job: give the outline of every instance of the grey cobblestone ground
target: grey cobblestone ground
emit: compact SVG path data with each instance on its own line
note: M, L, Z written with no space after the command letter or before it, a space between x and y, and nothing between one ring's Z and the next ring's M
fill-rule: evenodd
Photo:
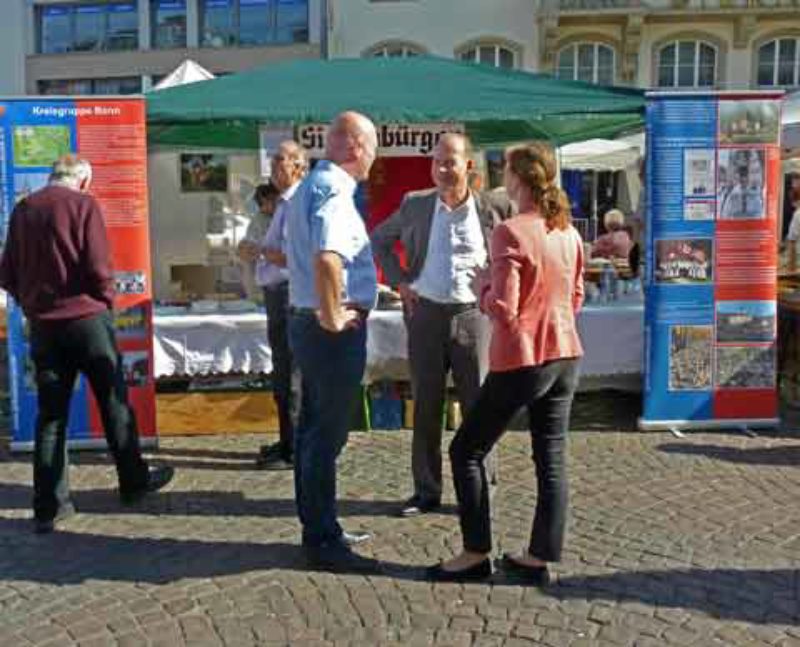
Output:
M378 575L337 575L306 571L297 543L290 474L252 471L252 453L263 437L235 436L164 440L158 458L180 469L171 489L134 509L121 510L115 501L111 468L95 455L83 455L71 481L81 515L53 536L33 536L29 526L30 474L28 459L0 452L0 645L79 645L83 647L159 645L473 645L761 645L800 646L800 437L791 434L754 438L725 434L698 434L679 440L667 434L640 434L622 430L630 423L606 422L579 406L571 442L572 513L565 560L557 567L557 583L543 591L516 585L498 575L491 584L432 585L420 579L420 568L452 553L460 542L452 504L441 513L407 521L390 516L398 500L407 494L410 435L405 432L354 434L341 465L341 513L347 528L372 530L375 540L361 552L382 562ZM496 551L521 548L527 535L535 493L526 434L513 432L504 439L501 450L501 484L495 496Z

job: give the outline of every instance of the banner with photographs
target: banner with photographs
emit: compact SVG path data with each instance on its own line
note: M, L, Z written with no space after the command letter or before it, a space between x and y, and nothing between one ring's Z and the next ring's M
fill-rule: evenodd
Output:
M115 324L124 375L144 445L153 443L156 432L152 337L152 300L148 206L145 107L143 99L109 99L51 100L46 98L26 100L0 99L0 234L4 241L9 219L15 203L46 185L52 163L63 154L76 153L88 159L93 167L92 193L102 205L113 255L116 283ZM20 308L9 298L8 326L9 383L12 403L12 450L32 450L38 406L33 364L29 357L29 326ZM69 444L74 447L104 447L105 443L99 411L85 378L81 376L76 380L71 406L68 433Z
M649 93L647 109L647 173L645 352L644 407L640 427L651 429L777 424L776 359L776 313L777 281L776 232L780 176L780 117L781 93L721 93Z

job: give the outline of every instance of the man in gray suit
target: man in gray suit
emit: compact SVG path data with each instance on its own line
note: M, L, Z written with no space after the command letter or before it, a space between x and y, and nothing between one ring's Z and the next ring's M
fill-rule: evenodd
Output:
M500 196L470 191L468 179L473 167L470 142L463 134L445 134L434 149L432 176L436 189L407 193L396 212L373 231L371 238L374 252L389 283L398 289L403 301L414 404L412 463L414 494L400 509L401 516L413 516L435 510L440 506L442 493L442 463L441 447L447 375L451 372L463 414L475 400L487 369L488 325L479 310L472 283L476 273L488 263L489 238L493 225L513 214L511 204ZM393 249L398 240L405 247L407 267L403 268Z

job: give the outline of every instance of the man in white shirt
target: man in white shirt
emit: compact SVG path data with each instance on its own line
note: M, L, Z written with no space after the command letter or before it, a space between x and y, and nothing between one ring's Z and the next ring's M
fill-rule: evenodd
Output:
M267 316L267 334L271 349L273 366L272 379L273 395L277 406L279 422L279 441L274 444L261 446L257 463L262 468L272 470L293 469L294 430L299 410L299 379L293 378L294 364L288 341L289 279L285 255L286 221L287 206L306 173L308 165L305 150L294 141L288 140L281 143L272 159L271 183L278 193L272 219L267 230L254 240L248 236L239 249L241 258L255 262L255 281L263 290Z
M476 273L487 265L490 233L494 224L512 215L512 205L500 195L471 192L468 180L473 167L469 140L461 134L447 134L441 138L434 151L432 174L436 189L407 194L397 211L375 229L371 236L374 251L388 282L399 290L403 300L414 403L414 426L412 456L414 495L401 506L400 516L411 516L439 509L442 492L442 465L441 446L447 377L451 371L463 414L474 402L487 369L488 328L471 285ZM402 267L394 249L396 241L402 241L406 253L407 267Z

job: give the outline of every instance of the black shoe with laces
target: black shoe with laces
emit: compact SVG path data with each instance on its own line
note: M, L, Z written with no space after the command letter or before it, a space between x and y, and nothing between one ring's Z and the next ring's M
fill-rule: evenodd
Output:
M372 536L369 532L362 532L350 533L346 531L342 533L341 540L346 546L353 546L365 543L371 540Z
M273 455L278 455L282 453L283 448L281 442L276 442L274 443L261 445L259 449L259 460L266 458Z
M57 513L53 519L44 520L42 519L34 519L34 532L37 534L47 534L53 532L59 524L77 515L73 504L69 503L62 507Z
M333 573L378 573L381 564L376 560L360 556L354 552L343 541L338 541L328 544L305 548L307 565L309 569Z
M256 462L256 466L260 469L271 471L280 471L293 470L294 466L292 458L284 455L276 451L263 455L265 454L260 455Z
M484 580L488 578L492 575L491 560L487 558L470 567L456 571L446 570L441 563L431 566L426 569L426 573L427 579L438 582L475 582Z
M138 489L130 491L120 491L120 499L123 505L131 505L136 503L148 494L160 490L172 481L174 474L174 468L170 466L148 467L148 479L146 485Z
M415 495L405 502L402 506L399 512L400 517L408 518L435 511L441 507L441 502L437 499L428 499Z

